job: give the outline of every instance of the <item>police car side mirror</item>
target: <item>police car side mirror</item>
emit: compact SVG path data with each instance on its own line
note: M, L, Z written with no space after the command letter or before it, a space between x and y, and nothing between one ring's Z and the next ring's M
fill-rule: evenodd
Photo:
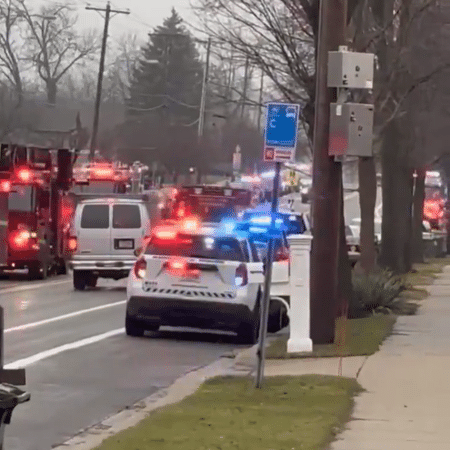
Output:
M142 250L142 247L140 247L134 250L134 254L137 258L139 256Z

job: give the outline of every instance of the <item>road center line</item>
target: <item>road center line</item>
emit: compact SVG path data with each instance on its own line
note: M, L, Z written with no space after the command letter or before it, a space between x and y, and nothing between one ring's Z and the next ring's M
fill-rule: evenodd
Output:
M63 353L67 351L76 349L99 342L106 339L125 333L124 327L119 329L113 330L105 333L87 338L71 343L38 353L32 356L15 361L4 366L5 369L15 369L24 368L38 362L56 355Z
M32 285L16 287L2 289L1 287L0 289L0 295L3 294L19 292L25 291L42 288L55 286L65 284L72 282L72 280L66 280L62 281L59 281L43 283L36 284Z
M89 313L94 312L113 307L123 305L126 303L126 299L118 302L105 304L87 309L81 310L66 314L39 321L29 323L9 328L4 330L4 333L7 333L15 331L20 331L48 324L59 321L68 319Z

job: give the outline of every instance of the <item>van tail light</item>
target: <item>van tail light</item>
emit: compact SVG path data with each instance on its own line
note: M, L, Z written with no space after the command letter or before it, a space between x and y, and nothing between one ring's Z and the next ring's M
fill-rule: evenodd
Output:
M248 283L248 273L245 264L242 264L237 267L235 277L235 284L237 287L241 287L247 285Z
M67 246L69 251L76 251L77 249L77 237L73 236L70 236L68 240Z
M277 262L289 261L289 251L285 249L281 249L276 252L274 259Z
M146 260L142 258L135 263L134 270L134 272L135 276L139 279L144 279L146 274L147 266Z

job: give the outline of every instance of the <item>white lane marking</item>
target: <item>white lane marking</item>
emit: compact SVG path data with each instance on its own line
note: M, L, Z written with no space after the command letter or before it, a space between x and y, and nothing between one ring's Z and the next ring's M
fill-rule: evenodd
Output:
M5 369L15 369L24 368L38 362L56 355L63 353L67 351L76 349L99 342L106 339L125 333L125 328L121 328L114 330L105 333L80 340L38 353L32 356L15 361L4 366Z
M43 288L60 285L69 283L73 280L65 280L63 281L59 281L43 283L36 284L3 289L4 288L0 288L0 295L2 294L20 292L30 290Z
M126 300L120 301L86 309L77 311L43 320L29 323L9 328L4 330L4 334L5 333L16 331L20 331L36 327L71 318L79 316L85 314L109 308L122 305L126 303Z

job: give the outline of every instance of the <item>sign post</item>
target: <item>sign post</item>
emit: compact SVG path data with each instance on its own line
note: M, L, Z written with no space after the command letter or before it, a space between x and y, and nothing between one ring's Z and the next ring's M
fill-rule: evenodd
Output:
M295 156L295 152L297 141L299 115L300 113L300 106L295 104L275 103L269 103L267 106L266 125L264 149L264 161L271 161L275 162L275 172L272 197L271 212L271 221L269 242L266 263L263 298L261 310L260 330L257 355L258 358L255 384L258 389L262 387L262 382L264 373L265 349L269 311L270 295L270 289L272 278L273 255L274 249L275 217L278 207L278 199L280 180L281 163L293 161Z
M241 169L241 163L242 159L241 150L239 145L237 145L236 148L235 153L233 153L233 172L235 177L237 177L238 176Z

